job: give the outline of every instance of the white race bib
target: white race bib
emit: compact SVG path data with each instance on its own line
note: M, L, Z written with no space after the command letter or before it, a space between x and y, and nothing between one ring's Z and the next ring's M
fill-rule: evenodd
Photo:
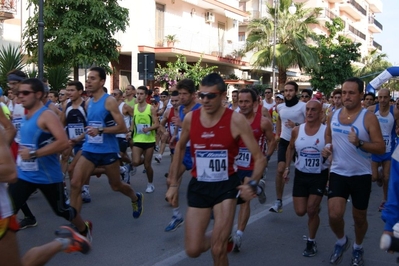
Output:
M228 175L228 150L196 150L195 153L196 162L197 180L204 182L218 182L228 180L229 176Z
M101 144L103 143L103 137L102 133L100 136L99 134L95 136L89 136L88 134L88 143ZM94 128L99 128L103 126L102 122L98 121L91 121L87 124L90 126Z
M298 169L306 169L308 173L321 173L322 159L320 151L316 149L308 147L306 147L300 151L298 155L299 155L298 159L299 165Z
M244 148L240 147L239 150L239 152L236 158L236 165L242 167L249 167L251 159L251 154L247 148Z
M390 152L391 150L391 139L389 135L383 135L383 139L385 143L386 151L386 152Z
M137 134L143 134L150 135L151 131L148 131L146 134L143 130L144 128L148 128L151 126L148 124L136 124Z
M23 160L19 154L18 153L16 164L17 162L17 166L23 171L38 171L39 169L38 163L36 159ZM31 144L21 144L21 147L25 147L31 150L35 150L35 145Z
M68 127L69 139L74 139L78 137L79 136L84 133L84 124L82 123L72 123L68 124Z

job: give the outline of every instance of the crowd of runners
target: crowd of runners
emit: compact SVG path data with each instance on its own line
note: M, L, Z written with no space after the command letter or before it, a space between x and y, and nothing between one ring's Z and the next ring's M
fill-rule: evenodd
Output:
M229 101L227 87L221 76L215 73L207 75L197 88L193 80L186 79L179 81L177 85L161 92L158 88L151 90L144 86L114 89L110 95L105 88L106 74L104 68L94 67L89 70L86 82L72 81L58 92L50 90L46 80L27 78L24 72L15 69L7 74L8 95L4 97L0 117L0 259L1 265L43 265L59 251L88 253L91 249L92 235L92 222L83 218L82 205L91 203L90 177L105 175L112 190L120 192L130 199L125 204L131 204L133 220L142 216L145 194L156 193L153 167L160 164L168 145L172 162L168 171L166 199L172 207L171 221L165 225L164 232L172 232L185 225L185 249L188 256L195 257L210 249L215 265L228 265L228 251L239 252L250 215L250 201L255 198L262 204L266 203L265 180L270 157L277 152L277 164L275 182L276 198L269 210L277 215L284 210L283 195L285 185L291 177L294 183L292 194L295 213L299 216L308 216L308 238L302 256L312 257L317 254L316 236L320 222L320 204L324 195L328 197L328 214L330 227L336 238L329 260L330 264L339 264L346 250L352 246L352 266L364 265L364 250L362 245L368 228L367 215L372 182L376 182L384 190L379 209L370 211L382 211L382 217L386 224L383 234L394 235L394 226L399 220L399 192L395 187L399 163L392 155L396 147L399 122L399 105L392 101L389 89L379 89L377 98L372 94L364 94L364 83L358 78L347 79L340 88L327 95L307 89L300 91L297 83L291 81L286 83L282 92L276 95L270 87L262 93L249 88L233 90ZM29 207L29 197L38 190L42 192L55 214L70 222L72 226L61 226L55 239L42 246L33 248L21 257L18 252L16 231L38 225L36 218ZM354 239L351 245L348 231L344 231L344 217L349 196L351 200L354 229ZM141 164L148 181L145 193L135 191L133 177ZM179 189L186 191L188 206L185 214L179 207ZM191 179L187 188L181 188L182 175L190 170ZM206 233L210 219L214 219L212 234ZM232 232L236 209L238 213L236 231ZM23 212L24 219L17 221L17 212Z

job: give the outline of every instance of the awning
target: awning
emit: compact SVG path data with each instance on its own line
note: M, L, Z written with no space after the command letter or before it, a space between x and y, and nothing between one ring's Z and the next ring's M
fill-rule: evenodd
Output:
M232 19L236 20L240 22L243 22L244 21L244 17L242 16L227 10L225 10L225 16Z

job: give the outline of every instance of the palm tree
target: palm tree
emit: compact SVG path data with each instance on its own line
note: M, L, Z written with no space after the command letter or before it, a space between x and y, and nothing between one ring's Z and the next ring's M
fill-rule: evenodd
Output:
M359 67L354 70L355 75L358 76L364 81L368 83L381 73L383 71L388 68L392 66L386 59L387 59L387 55L385 53L381 53L376 49L372 51L366 56L361 60L364 65L363 67Z
M22 70L25 66L23 56L20 50L20 47L16 47L9 45L6 47L2 46L0 50L0 86L4 88L6 88L7 78L7 73L12 70L19 69L17 70Z
M316 41L316 34L308 27L313 24L318 24L317 18L321 12L321 8L304 8L304 3L295 3L296 10L295 14L290 14L288 10L293 0L280 0L278 8L268 5L268 14L264 17L250 21L248 27L249 34L247 38L246 47L246 51L253 51L254 53L251 59L251 64L258 68L267 67L272 65L274 58L278 73L278 77L279 89L282 89L287 79L287 69L291 67L298 67L301 69L305 67L314 68L318 68L318 58L316 53L311 48L309 44L311 40ZM275 42L275 59L273 56L273 45ZM276 40L274 40L274 33L276 25Z

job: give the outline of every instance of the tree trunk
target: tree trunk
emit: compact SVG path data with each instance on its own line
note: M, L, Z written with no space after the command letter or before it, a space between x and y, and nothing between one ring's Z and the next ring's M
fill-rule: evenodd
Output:
M286 71L287 71L286 69L282 68L279 67L278 70L278 89L280 92L284 90L284 86L287 81L287 75Z
M74 80L77 81L79 80L79 68L76 66L73 67L73 72Z

